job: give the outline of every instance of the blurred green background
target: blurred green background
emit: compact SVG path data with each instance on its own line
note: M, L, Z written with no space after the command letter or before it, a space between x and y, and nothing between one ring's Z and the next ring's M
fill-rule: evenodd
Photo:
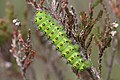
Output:
M23 21L24 18L24 12L25 10L28 9L28 21L25 22L29 22L27 23L27 29L30 28L33 30L32 33L34 33L34 34L32 34L33 48L37 51L37 53L39 53L39 54L44 54L45 48L44 47L42 47L42 45L40 45L41 43L39 42L39 40L37 40L38 38L36 38L36 36L35 36L35 28L34 25L32 24L32 20L34 20L34 12L36 12L33 9L30 9L30 8L33 8L29 6L27 6L27 3L25 2L25 0L9 0L10 1L10 4L14 6L15 9L16 18L18 18L20 21ZM35 59L35 61L33 62L32 66L33 65L33 68L35 70L35 75L37 80L47 80L47 79L45 79L45 75L46 75L46 69L48 69L46 68L47 65L39 60L41 60ZM88 12L88 8L89 8L89 0L68 0L69 3L69 7L70 5L73 5L74 8L75 8L78 17L79 16L79 11L81 11L84 10L85 11ZM118 50L116 53L117 56L116 56L116 59L115 58L114 65L113 65L112 73L111 73L111 80L120 80L120 52ZM77 80L77 78L76 75L72 71L71 69L70 66L68 66L65 64L64 60L62 59L58 62L62 65L60 65L60 69L62 69L63 70L63 72L65 75L64 75L66 79L65 80ZM7 14L6 14L6 1L8 1L8 0L0 0L0 18L6 17ZM98 59L98 50L95 45L93 44L93 49L92 50L94 50L92 51L92 61L94 65L97 68L99 66L97 65L97 59ZM106 6L107 6L108 10L110 12L110 17L113 22L114 20L120 20L116 18L116 17L111 9L108 4L107 4L105 2ZM102 67L102 76L104 80L105 80L106 77L106 71L108 70L106 69L105 64L103 59L103 63L102 64L103 67ZM58 80L57 77L55 76L55 74L53 70L49 71L50 72L51 79L50 80ZM101 9L101 6L97 6L97 8L95 9L94 14L96 16L96 13ZM110 48L107 49L105 52L105 54L107 54L108 58L110 53ZM102 22L98 23L96 26L102 26L102 24L101 24ZM118 28L118 32L120 30L120 28ZM52 55L56 55L56 54L52 54ZM27 7L29 7L29 9ZM55 53L55 51L53 53ZM0 80L2 80L1 78ZM31 73L31 74L33 74ZM11 80L13 80L11 79ZM49 0L48 0L49 1ZM12 22L11 23L12 23ZM120 35L120 34L119 35ZM49 66L48 66L49 67ZM16 80L17 80L17 79Z

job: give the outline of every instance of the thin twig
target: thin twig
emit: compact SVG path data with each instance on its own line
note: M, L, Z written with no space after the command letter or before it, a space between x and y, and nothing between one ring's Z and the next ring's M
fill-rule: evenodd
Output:
M110 62L108 64L108 68L107 73L106 80L110 80L110 77L111 73L114 60L115 56L116 48L118 43L117 36L117 31L116 30L112 32L111 33L113 39L112 40L111 54ZM118 28L114 26L117 24L113 25L113 28L115 29Z

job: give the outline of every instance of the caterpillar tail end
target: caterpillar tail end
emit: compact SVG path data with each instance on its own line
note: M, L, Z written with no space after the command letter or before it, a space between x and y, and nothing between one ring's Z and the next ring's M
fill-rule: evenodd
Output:
M91 61L85 61L84 64L83 63L79 69L75 68L77 67L72 66L72 68L73 72L77 74L77 73L85 71L90 69L92 66L93 65Z

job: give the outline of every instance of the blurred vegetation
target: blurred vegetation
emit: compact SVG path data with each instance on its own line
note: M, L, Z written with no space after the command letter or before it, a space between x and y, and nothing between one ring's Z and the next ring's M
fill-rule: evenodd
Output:
M63 59L61 59L59 54L51 45L47 40L45 37L41 36L40 32L36 30L36 25L33 24L35 13L35 9L30 5L28 5L27 1L23 0L0 0L0 80L22 80L23 78L21 74L20 70L15 60L15 59L10 52L13 37L15 25L13 23L12 25L12 20L16 18L19 19L22 25L21 30L20 28L20 33L25 42L27 42L28 35L29 31L30 28L31 30L31 41L33 50L35 50L37 55L36 54L34 60L32 63L27 69L26 73L28 80L76 80L78 79L71 69L70 66L67 66ZM94 6L95 8L93 14L94 14L93 19L94 19L98 20L95 23L95 27L93 27L92 31L96 37L94 37L89 48L88 53L92 53L91 58L93 65L97 70L99 72L100 65L102 65L102 76L103 80L119 80L120 78L119 73L120 75L120 45L119 47L120 41L120 37L119 30L120 32L120 27L114 30L118 32L117 33L113 39L112 43L106 46L107 47L102 56L102 62L98 63L100 59L99 55L99 51L100 49L98 43L104 41L103 39L102 41L104 35L102 35L101 31L105 30L104 24L106 24L104 21L108 13L110 17L109 17L111 22L115 22L116 21L119 25L120 21L120 2L115 2L118 0L109 0L109 4L107 0L103 0L104 5L97 4L97 2L95 2L100 0L93 0L95 4ZM80 12L86 12L86 15L89 15L89 7L90 1L88 0L81 1L79 0L68 0L69 4L68 5L69 9L72 4L75 10L76 10L77 18L77 20L80 16ZM107 14L105 14L101 15L102 12L100 10L104 11L104 8L107 8ZM113 66L109 65L112 59L113 57ZM87 39L88 42L92 34L90 34ZM110 51L114 48L111 47L115 47L115 51ZM107 37L107 41L111 40ZM110 73L112 74L110 76L109 72ZM110 78L108 79L109 74ZM117 43L113 43L116 42L117 39ZM42 0L40 1L45 1L43 0ZM99 41L97 40L100 39ZM115 55L112 54L114 53ZM112 66L111 68L109 67Z

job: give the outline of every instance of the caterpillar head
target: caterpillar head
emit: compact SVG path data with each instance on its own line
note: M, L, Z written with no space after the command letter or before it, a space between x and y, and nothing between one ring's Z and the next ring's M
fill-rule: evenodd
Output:
M45 11L37 11L36 13L35 22L37 25L38 26L42 23L46 21L47 20L53 19L52 18L48 13L47 15Z
M34 16L40 18L41 17L45 17L49 19L53 17L49 14L46 13L48 12L42 11L36 11L36 16Z

